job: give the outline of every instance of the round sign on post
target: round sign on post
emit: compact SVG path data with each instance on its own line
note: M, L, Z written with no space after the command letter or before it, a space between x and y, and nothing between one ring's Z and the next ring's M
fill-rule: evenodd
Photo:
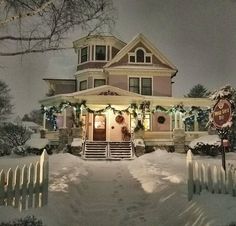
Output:
M214 126L218 129L224 128L226 124L232 120L232 115L231 104L228 100L224 99L220 99L215 105L213 109L212 118L213 118L213 122Z

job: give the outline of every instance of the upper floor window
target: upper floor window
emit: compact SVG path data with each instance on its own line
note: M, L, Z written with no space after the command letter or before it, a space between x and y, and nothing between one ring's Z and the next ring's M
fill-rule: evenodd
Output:
M88 47L83 47L85 48L81 48L81 63L88 61Z
M128 54L129 58L129 63L144 63L148 64L152 63L152 54L150 53L148 53L144 50L146 49L141 48L137 48L135 51Z
M96 45L96 50L95 55L96 53L95 58L97 60L106 60L106 46L100 45Z
M138 49L136 53L136 60L137 62L141 62L144 63L144 51L142 49Z
M96 87L101 86L106 84L106 80L104 79L94 79L94 87Z
M88 89L87 88L87 80L83 80L85 81L81 81L79 84L79 89L80 91Z
M140 94L145 95L152 95L152 78L144 78L134 77L130 77L129 80L129 91Z

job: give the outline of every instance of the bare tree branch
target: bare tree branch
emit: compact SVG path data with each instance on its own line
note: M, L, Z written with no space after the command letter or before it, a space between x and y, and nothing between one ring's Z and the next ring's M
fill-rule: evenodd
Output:
M63 46L63 40L67 38L69 33L76 28L79 28L85 31L89 34L97 34L101 32L109 32L114 22L114 10L112 0L4 0L2 5L0 5L0 30L4 31L0 37L0 45L6 46L11 45L11 51L14 44L16 51L9 52L3 48L1 48L0 56L9 56L22 55L30 53L38 53L56 50L69 49ZM8 30L3 30L6 26ZM14 21L18 23L9 23ZM13 27L18 25L18 28Z
M41 12L49 6L54 0L49 0L49 1L42 5L41 7L33 9L32 12L28 12L24 14L19 13L19 14L6 19L2 21L0 21L0 27L5 25L10 22L20 19L22 19L26 17L30 17L35 15Z
M35 49L22 51L14 52L0 52L0 56L11 56L24 55L30 53L43 53L51 51L57 51L66 50L73 49L73 47L63 47L65 48L61 47L60 48L56 47L53 47L55 48L39 49Z

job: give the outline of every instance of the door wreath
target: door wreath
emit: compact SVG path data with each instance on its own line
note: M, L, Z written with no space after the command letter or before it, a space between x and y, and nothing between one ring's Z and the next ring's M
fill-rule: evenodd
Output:
M124 122L124 117L121 115L117 115L115 119L115 121L119 124L125 123Z

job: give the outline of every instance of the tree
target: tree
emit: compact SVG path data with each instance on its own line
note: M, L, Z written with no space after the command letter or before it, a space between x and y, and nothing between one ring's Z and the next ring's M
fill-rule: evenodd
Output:
M16 125L12 123L5 123L1 125L0 130L0 143L7 145L9 148L13 148L19 146L24 145L28 139L29 139L31 134L26 128L26 127L20 125Z
M188 94L186 95L185 96L185 97L196 98L205 98L207 97L212 93L208 91L203 85L199 84L196 85L192 88L190 90Z
M86 31L90 34L98 33L111 28L114 22L114 10L112 0L0 0L0 29L1 33L0 38L0 56L8 56L21 55L31 53L58 50L69 48L64 46L62 42L73 29L78 28ZM12 46L21 48L16 48L11 51L8 50L9 44Z
M10 90L7 84L4 82L0 80L0 123L1 123L12 113L12 109L13 105L11 105L11 101Z

